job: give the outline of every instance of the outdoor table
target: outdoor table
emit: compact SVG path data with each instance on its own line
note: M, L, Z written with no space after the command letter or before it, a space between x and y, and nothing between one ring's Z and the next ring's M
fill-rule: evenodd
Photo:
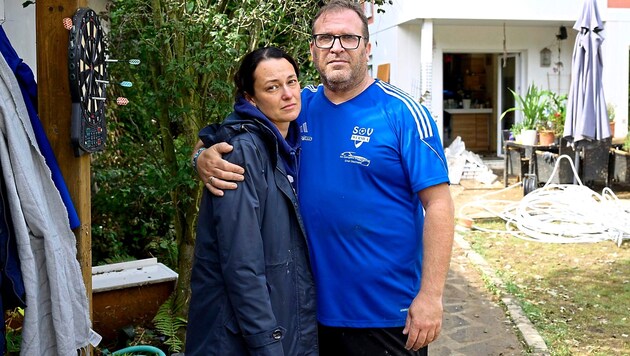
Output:
M624 138L620 138L614 137L588 143L587 148L580 148L580 156L582 157L576 169L583 183L587 185L592 185L596 182L611 185L611 180L614 175L612 171L613 167L609 167L609 154L610 148L618 147L623 144ZM504 171L503 177L505 186L508 187L508 173L510 161L510 151L514 151L518 152L522 163L520 171L521 182L527 173L536 175L539 173L536 160L536 151L545 151L560 155L565 154L570 156L573 162L576 154L572 147L568 147L567 142L563 139L560 144L544 145L525 145L512 141L504 141Z
M526 173L535 174L536 172L536 160L534 156L536 151L546 151L556 153L560 152L557 144L547 145L526 145L512 141L504 141L504 169L503 173L504 185L506 188L508 185L508 172L510 160L510 151L514 151L518 152L522 163L527 160L527 172L524 172L523 165L521 167L520 180L522 181Z

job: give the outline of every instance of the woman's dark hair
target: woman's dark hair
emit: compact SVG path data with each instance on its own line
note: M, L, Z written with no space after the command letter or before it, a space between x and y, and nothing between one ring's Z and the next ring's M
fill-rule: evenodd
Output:
M269 59L286 59L293 67L297 76L299 76L299 69L297 63L291 56L281 49L274 47L264 47L255 50L247 54L243 59L237 72L234 77L234 81L238 95L243 95L247 93L250 95L254 95L254 73L260 62Z

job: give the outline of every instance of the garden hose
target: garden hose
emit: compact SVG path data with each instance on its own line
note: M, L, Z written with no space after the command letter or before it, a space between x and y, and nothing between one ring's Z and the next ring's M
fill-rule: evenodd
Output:
M137 345L135 346L130 346L116 351L111 354L112 356L127 355L129 354L134 355L145 355L146 352L159 356L167 356L163 351L156 347L148 345ZM142 354L139 353L142 352Z
M475 216L475 209L487 212L505 221L505 230L487 230L473 224L472 227L484 231L506 233L526 240L551 243L590 243L613 240L619 247L623 240L630 238L630 207L622 203L608 186L599 194L584 186L579 178L576 179L579 184L550 184L556 173L561 158L571 159L564 154L559 158L549 179L543 187L529 191L520 201L514 201L483 199L491 194L497 194L521 185L519 183L495 192L488 193L462 206L459 210L459 218L473 220Z

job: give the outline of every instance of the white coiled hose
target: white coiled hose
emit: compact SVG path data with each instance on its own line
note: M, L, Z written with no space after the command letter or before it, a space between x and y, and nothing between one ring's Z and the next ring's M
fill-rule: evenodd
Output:
M459 211L459 218L466 218L474 215L474 210L483 210L506 221L505 230L498 231L483 229L475 225L473 227L480 230L507 233L526 240L550 243L592 243L610 240L615 241L619 247L623 240L630 238L630 209L621 202L610 188L604 188L601 195L583 185L569 156L563 155L558 158L548 182L541 188L534 190L518 201L483 199L478 199L462 206ZM556 173L561 159L569 160L578 184L554 184L550 183ZM485 194L481 198L521 186L521 182L499 191ZM472 214L465 214L472 210Z

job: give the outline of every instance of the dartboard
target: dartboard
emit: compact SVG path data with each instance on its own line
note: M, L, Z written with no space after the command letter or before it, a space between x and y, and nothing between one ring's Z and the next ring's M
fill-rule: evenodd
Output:
M87 152L94 152L103 150L105 144L106 134L105 109L106 99L107 71L103 30L99 18L95 12L88 8L79 8L73 17L69 35L68 62L70 89L72 100L72 111L71 140L75 148L75 152L77 156Z

